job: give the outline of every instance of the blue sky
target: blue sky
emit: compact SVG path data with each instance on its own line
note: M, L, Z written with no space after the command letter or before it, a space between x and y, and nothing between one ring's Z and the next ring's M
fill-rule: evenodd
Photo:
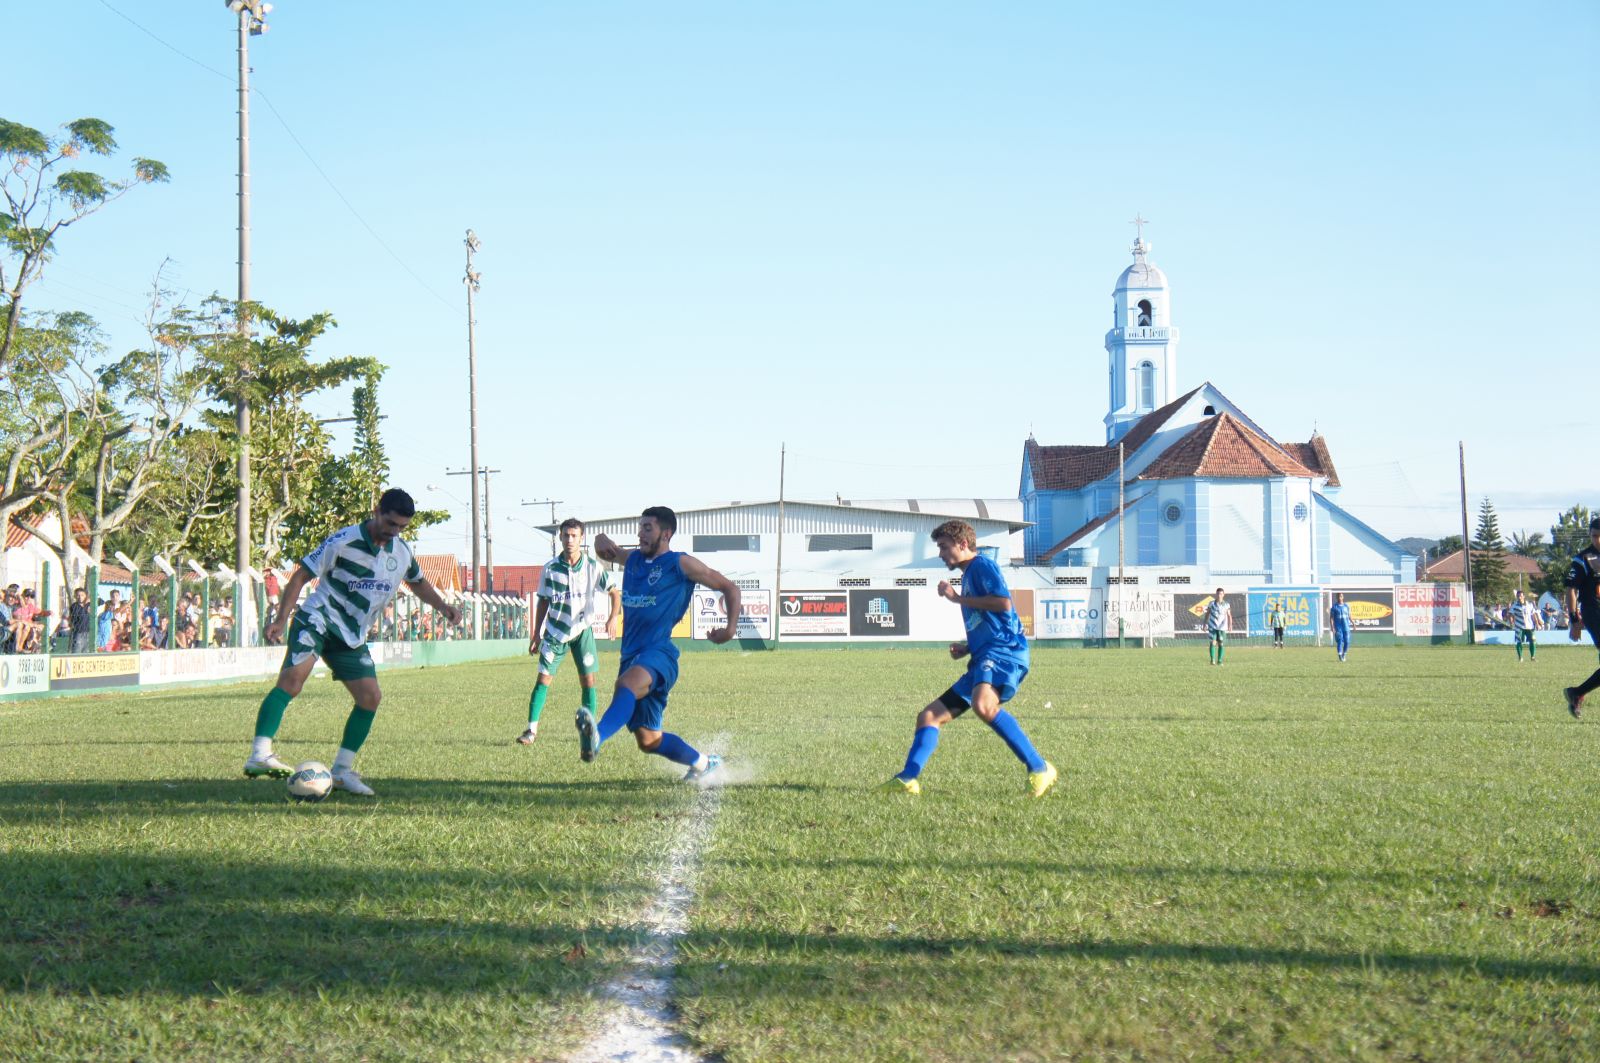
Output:
M1472 509L1489 494L1506 530L1547 528L1561 507L1600 502L1589 449L1600 417L1570 383L1598 363L1590 266L1596 252L1600 11L1592 2L1304 5L836 3L313 4L282 0L252 45L253 295L291 317L330 309L340 322L322 353L376 355L391 367L380 392L395 481L462 518L423 535L422 548L465 552L466 482L443 473L468 466L463 235L471 226L483 241L478 317L480 457L492 467L496 561L537 564L548 540L527 527L549 513L519 501L554 497L585 517L776 496L779 446L787 442L790 497L1015 496L1022 442L1101 443L1106 405L1104 335L1138 211L1172 288L1182 390L1210 379L1280 440L1324 433L1346 484L1341 503L1390 535L1457 531L1456 441L1466 441ZM95 312L119 349L137 344L142 295L160 263L193 298L235 289L235 32L223 3L59 0L12 6L8 65L0 115L44 130L88 114L111 121L125 152L164 160L174 175L71 231L30 305ZM318 403L323 416L348 412L342 394Z

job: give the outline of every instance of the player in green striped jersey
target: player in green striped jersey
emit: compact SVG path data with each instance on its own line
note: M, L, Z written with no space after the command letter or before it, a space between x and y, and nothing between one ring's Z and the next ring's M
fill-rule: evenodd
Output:
M567 518L558 528L563 552L545 564L537 593L538 605L528 652L539 660L536 683L530 698L527 728L516 741L527 746L536 740L539 722L553 677L570 649L578 670L583 707L593 713L597 708L596 682L598 673L597 647L592 628L601 594L609 595L610 607L605 630L607 639L615 639L621 614L621 593L615 576L586 553L583 545L585 526L577 518Z
M460 610L446 603L423 575L409 546L399 538L415 513L414 501L404 490L389 489L366 521L337 531L300 562L281 596L277 615L265 631L268 642L275 642L288 626L287 648L277 684L259 707L252 750L243 770L248 777L287 777L293 769L273 753L273 741L290 700L300 693L319 656L355 698L332 769L334 787L361 796L374 796L354 768L354 760L369 732L382 695L365 636L404 581L418 598L456 623L460 623ZM304 604L296 607L302 588L315 579L317 586Z

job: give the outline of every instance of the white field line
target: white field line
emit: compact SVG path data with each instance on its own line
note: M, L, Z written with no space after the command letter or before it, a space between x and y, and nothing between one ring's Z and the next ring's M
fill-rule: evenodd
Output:
M612 1060L633 1063L699 1063L700 1058L673 1028L672 985L677 940L687 931L701 855L711 835L720 803L722 786L714 785L701 789L687 818L680 827L656 876L658 889L652 906L637 925L644 931L644 939L635 950L632 965L602 989L600 996L615 1005L605 1018L605 1026L571 1057L573 1063L605 1063ZM706 748L706 752L721 752L728 735L718 734Z

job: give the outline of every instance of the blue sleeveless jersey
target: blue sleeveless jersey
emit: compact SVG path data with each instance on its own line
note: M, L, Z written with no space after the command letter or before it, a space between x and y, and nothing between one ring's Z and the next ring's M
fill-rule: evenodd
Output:
M679 562L682 554L669 550L652 559L646 559L642 552L634 550L625 564L622 597L624 615L621 654L625 662L646 649L661 648L677 657L677 648L670 643L671 631L686 613L690 605L695 584L684 576Z
M967 631L969 650L975 661L986 655L999 654L1019 660L1026 665L1029 657L1027 642L1015 607L1001 614L962 606L963 621ZM987 556L979 555L968 564L963 574L961 592L965 596L995 596L1010 597L1010 591L997 564Z

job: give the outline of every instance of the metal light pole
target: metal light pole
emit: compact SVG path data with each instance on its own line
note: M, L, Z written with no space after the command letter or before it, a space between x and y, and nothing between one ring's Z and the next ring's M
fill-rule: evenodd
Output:
M241 307L238 324L241 334L248 331L249 323L241 308L250 299L250 177L249 154L249 79L248 38L268 31L265 15L272 10L272 5L261 0L224 0L226 7L238 16L238 300ZM242 572L250 566L251 550L250 444L251 412L247 396L241 392L236 402L236 430L238 438L236 517L236 572ZM242 600L242 579L236 586L235 602Z
M492 525L490 507L490 476L502 471L485 467L479 470L483 478L483 519L485 558L485 593L494 593L494 571L492 549Z
M550 505L551 542L552 558L560 552L557 533L554 527L556 520L556 506L564 503L564 500L524 500L520 504L524 506L539 505Z
M470 452L472 531L472 557L473 591L479 591L481 523L477 473L480 468L478 456L476 406L474 296L478 289L481 275L473 269L474 255L481 245L473 230L469 229L464 242L467 250L466 267L464 282L467 288L468 332Z

